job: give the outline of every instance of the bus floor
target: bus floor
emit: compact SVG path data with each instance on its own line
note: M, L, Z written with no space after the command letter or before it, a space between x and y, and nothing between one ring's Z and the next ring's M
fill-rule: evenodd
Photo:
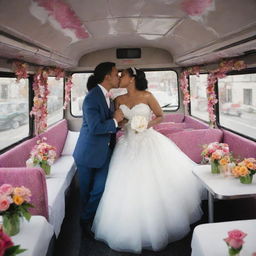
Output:
M54 250L51 256L135 256L139 254L117 252L110 249L107 245L102 242L86 238L83 234L79 224L79 192L77 180L76 176L72 183L66 202L66 216L63 222L60 234L58 238L55 242ZM248 199L224 200L216 200L214 204L215 210L215 222L236 220L245 219L256 219L256 200L252 198L246 198ZM144 251L139 255L148 256L191 256L191 247L190 247L193 230L195 226L203 223L207 223L208 218L207 207L207 201L202 201L202 209L204 213L200 221L191 225L191 230L189 234L181 240L171 243L163 250L159 252Z

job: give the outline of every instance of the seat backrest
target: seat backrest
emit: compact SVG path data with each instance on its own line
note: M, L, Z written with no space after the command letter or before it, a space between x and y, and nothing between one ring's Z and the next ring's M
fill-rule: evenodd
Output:
M218 129L194 129L196 130L187 131L183 131L175 133L169 134L166 136L169 138L189 157L196 163L200 163L202 159L201 154L202 150L203 150L202 146L205 144L208 144L212 142L221 142L222 140L223 134L222 130Z
M20 168L0 168L0 183L1 185L5 183L10 184L13 186L24 186L31 190L32 195L30 203L35 206L29 210L32 215L39 215L44 216L48 220L48 199L46 182L45 175L41 168L26 168L22 167Z
M231 132L223 129L223 142L228 144L230 149L234 154L234 157L243 158L253 157L256 158L256 142L250 140L238 135Z

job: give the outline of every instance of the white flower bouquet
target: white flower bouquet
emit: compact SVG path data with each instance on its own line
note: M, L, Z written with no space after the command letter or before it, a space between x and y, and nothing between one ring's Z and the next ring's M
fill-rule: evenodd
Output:
M148 122L146 118L143 116L138 115L134 116L131 120L131 126L132 130L133 130L137 133L138 133L142 132L146 130L148 126Z

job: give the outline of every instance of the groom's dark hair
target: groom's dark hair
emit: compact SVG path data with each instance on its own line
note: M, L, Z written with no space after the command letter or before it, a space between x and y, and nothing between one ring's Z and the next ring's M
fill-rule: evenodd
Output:
M89 92L92 88L93 88L97 86L97 84L103 82L106 75L111 74L113 66L114 67L115 67L115 63L111 62L104 62L97 65L94 71L94 74L89 77L87 83L87 88Z

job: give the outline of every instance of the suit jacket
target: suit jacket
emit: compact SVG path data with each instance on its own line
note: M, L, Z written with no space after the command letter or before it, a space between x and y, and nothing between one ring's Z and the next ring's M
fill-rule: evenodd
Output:
M79 137L76 145L75 150L73 155L76 163L82 165L93 168L100 168L105 163L107 156L108 151L110 146L114 147L113 146L116 129L115 123L112 117L112 111L108 107L105 97L102 92L99 86L97 86L91 90L85 98L83 104L83 122Z

